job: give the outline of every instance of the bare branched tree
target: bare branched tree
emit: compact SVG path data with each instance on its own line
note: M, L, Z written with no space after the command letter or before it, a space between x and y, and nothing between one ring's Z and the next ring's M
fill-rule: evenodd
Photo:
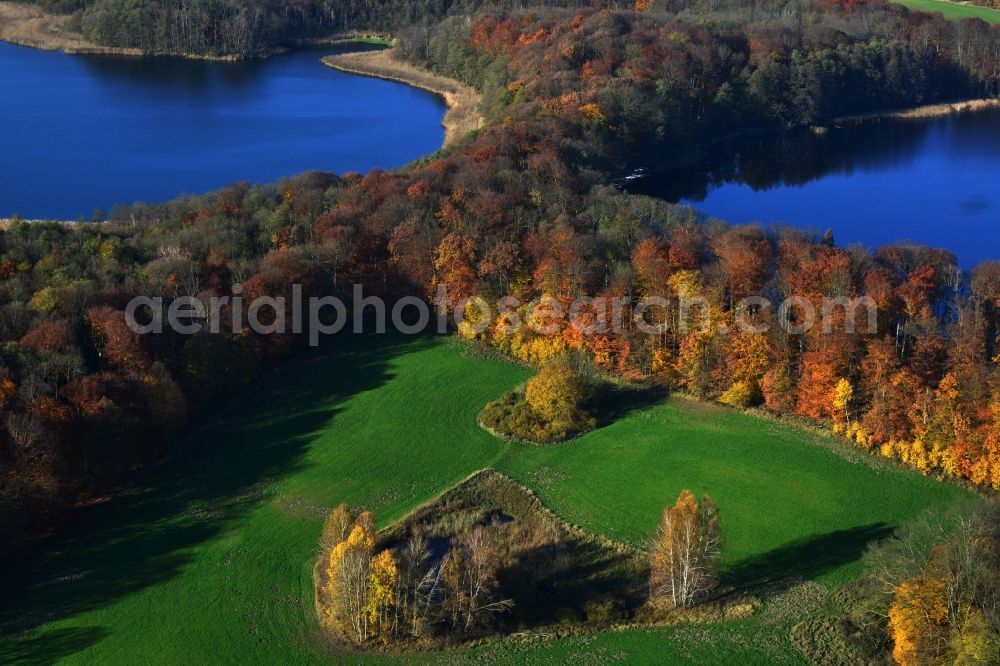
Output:
M689 491L683 491L674 506L665 508L650 554L650 591L652 599L667 599L674 607L688 608L714 589L718 582L717 570L721 557L721 535L718 510L714 502L706 496L699 503Z

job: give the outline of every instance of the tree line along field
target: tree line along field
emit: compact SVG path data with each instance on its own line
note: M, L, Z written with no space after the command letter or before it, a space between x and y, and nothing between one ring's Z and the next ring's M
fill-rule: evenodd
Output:
M842 292L876 297L881 309L878 328L862 340L721 335L701 329L654 338L626 328L612 336L539 335L524 326L512 334L486 330L489 342L533 365L569 347L582 349L607 371L676 381L691 393L741 406L757 404L850 428L857 445L917 467L1000 489L1000 418L995 357L1000 318L1000 263L983 262L955 289L956 258L946 251L915 247L837 248L834 239L783 229L706 224L689 208L617 192L607 185L630 164L655 163L664 155L692 154L710 137L825 123L839 115L998 94L997 25L951 22L883 1L747 3L725 0L725 21L712 21L715 0L664 0L646 12L600 8L482 15L400 35L399 55L480 89L487 125L469 141L398 171L338 176L313 172L269 185L234 184L218 192L161 204L116 205L106 226L13 223L3 232L0 259L0 413L0 461L10 470L0 488L0 551L52 526L79 501L102 496L134 468L172 449L175 430L206 415L210 405L305 343L305 336L267 336L227 324L223 335L139 337L126 327L122 306L133 295L207 291L223 297L240 281L256 296L287 297L293 283L310 286L305 296L339 294L353 283L394 296L435 294L442 286L455 302L474 295L493 303L511 294L523 302L549 295L567 304L578 295L612 299L624 293L666 298L672 319L682 291L708 297L726 319L735 315L734 304L752 294L808 295L813 306ZM849 406L835 409L828 396L842 380L850 386Z
M533 489L545 505L570 522L617 539L643 544L652 534L661 508L683 488L710 493L721 507L727 577L736 584L771 581L792 591L748 619L715 625L622 631L537 642L506 641L448 653L448 659L478 661L499 655L527 663L569 659L583 661L621 655L680 663L695 657L715 663L802 663L787 638L796 610L795 580L818 581L811 593L854 577L865 545L930 505L947 504L965 491L878 463L860 454L848 460L831 438L712 405L679 398L635 409L610 425L558 446L534 447L499 440L477 427L476 416L482 406L530 375L523 367L465 354L460 346L436 338L377 337L348 339L342 352L300 358L272 375L190 439L183 450L112 501L87 508L60 536L23 549L7 567L0 617L2 663L135 663L289 663L427 661L429 655L336 654L322 637L314 616L311 575L320 529L328 509L342 501L373 510L382 527L480 469L492 466Z
M517 366L468 357L438 340L359 341L335 356L301 358L177 448L171 430L270 366L306 342L289 336L251 336L235 324L224 336L141 340L125 327L121 304L136 293L226 293L239 281L251 296L285 296L293 284L309 284L308 296L349 284L380 285L387 295L430 293L443 284L454 298L477 295L496 301L514 288L520 296L654 294L676 299L703 290L731 317L736 300L772 287L782 295L877 294L886 305L876 334L856 345L844 337L721 339L711 330L654 339L570 340L554 336L491 337L498 348L537 364L574 342L610 370L643 377L660 372L700 395L850 425L857 444L920 467L999 487L1000 443L996 334L1000 327L1000 264L987 262L961 283L951 254L926 248L840 249L831 238L700 223L691 211L594 187L647 148L690 148L727 128L788 128L861 111L998 92L996 28L975 21L958 24L881 3L762 3L748 15L732 0L735 34L707 21L672 18L689 0L677 0L655 12L587 10L453 20L411 40L408 59L482 88L493 123L456 150L400 172L338 177L313 173L263 188L237 185L210 196L113 211L117 225L87 229L15 222L4 236L1 270L5 362L0 383L4 457L14 462L3 499L0 547L73 516L57 537L25 548L5 567L0 662L209 662L312 663L339 660L314 619L311 575L322 518L339 501L372 510L383 526L488 465L532 488L557 515L596 533L636 543L649 539L661 508L684 488L713 495L722 510L728 585L769 585L767 606L750 619L711 626L629 631L543 642L514 638L447 655L447 659L593 660L654 656L674 662L795 663L789 628L800 618L826 609L828 589L858 573L864 545L931 504L942 505L962 492L896 469L823 436L684 399L637 405L615 423L559 447L531 448L497 440L476 426L476 413L528 375ZM128 473L168 450L175 460L150 471L112 501L101 501ZM766 27L787 7L787 31ZM82 497L94 505L80 514L67 511ZM711 15L715 1L694 2ZM891 371L893 390L878 391Z
M895 0L898 2L914 10L940 13L949 19L954 20L977 18L992 24L1000 24L1000 11L971 4L966 4L944 0Z

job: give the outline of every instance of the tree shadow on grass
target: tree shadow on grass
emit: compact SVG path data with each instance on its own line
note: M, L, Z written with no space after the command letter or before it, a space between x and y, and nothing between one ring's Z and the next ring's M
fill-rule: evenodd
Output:
M653 385L632 385L604 382L597 387L588 401L587 409L596 416L599 426L604 426L623 418L633 413L644 410L656 405L663 404L669 392L664 387Z
M626 551L617 551L594 540L570 539L521 551L515 563L501 570L502 594L514 599L514 609L510 615L499 618L499 623L508 625L508 630L520 630L559 623L559 612L572 611L580 618L586 617L586 603L612 599L620 603L622 612L631 614L646 601L648 571L642 557Z
M74 616L107 605L143 589L175 577L193 559L192 548L226 531L273 493L273 483L303 469L303 455L353 394L377 388L391 379L390 367L393 357L431 346L432 339L393 335L341 340L337 354L306 354L270 374L229 411L194 435L193 443L112 501L79 510L70 526L56 536L21 549L6 561L0 580L0 663L7 663L7 654L47 662L51 655L65 656L103 639L110 632L102 627L34 631L45 623Z
M78 628L55 629L40 632L35 636L18 641L0 645L0 663L12 665L27 664L46 666L57 663L66 657L89 647L108 635L109 631L101 627L82 627Z
M836 531L795 541L767 553L740 561L726 571L723 576L724 585L743 589L756 587L781 588L792 585L802 580L812 580L841 566L858 560L871 542L884 539L893 533L893 528L885 523L875 523L849 529Z

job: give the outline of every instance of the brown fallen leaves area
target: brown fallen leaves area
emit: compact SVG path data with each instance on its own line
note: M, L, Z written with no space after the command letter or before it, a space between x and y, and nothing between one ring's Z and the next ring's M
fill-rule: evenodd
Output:
M43 50L63 50L69 53L102 53L139 54L138 50L103 47L88 41L79 34L65 29L69 16L56 16L48 14L37 8L10 2L0 2L0 40Z
M397 81L441 95L445 100L449 109L444 119L446 133L444 147L449 147L469 133L482 127L483 119L480 113L480 95L471 87L449 78L437 75L396 59L392 48L386 50L358 52L333 55L323 58L323 63L332 68L350 73Z

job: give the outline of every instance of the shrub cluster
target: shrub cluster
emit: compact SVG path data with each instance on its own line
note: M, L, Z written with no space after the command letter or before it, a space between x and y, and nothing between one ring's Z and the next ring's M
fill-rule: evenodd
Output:
M595 428L597 421L586 405L592 389L568 359L560 358L546 364L535 377L526 384L523 391L513 391L486 406L479 417L483 426L499 435L537 443L551 443L564 441L580 433Z

